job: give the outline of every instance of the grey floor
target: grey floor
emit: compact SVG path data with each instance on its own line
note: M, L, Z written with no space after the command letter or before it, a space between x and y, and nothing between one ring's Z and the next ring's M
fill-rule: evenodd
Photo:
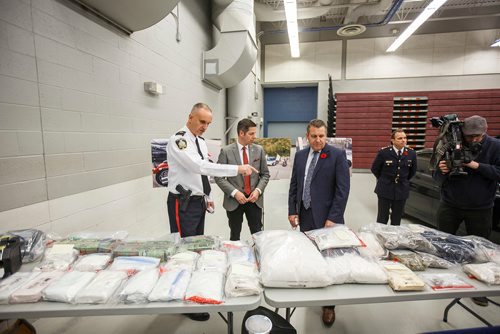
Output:
M320 320L321 308L298 308L292 318L291 323L299 333L415 333L463 328L482 327L482 323L459 307L454 307L450 312L447 324L442 321L443 310L450 300L392 303L340 306L336 308L337 319L332 328L325 328ZM134 334L139 333L226 333L227 327L217 314L212 314L211 319L203 323L194 322L181 315L116 316L96 317L31 319L40 334L52 333L56 334L69 333L73 334L96 333ZM375 220L376 212L376 197L374 193L374 176L366 173L353 173L351 181L351 190L345 218L348 225L354 229ZM265 229L288 229L287 214L287 202L288 180L277 180L270 183L265 193ZM229 234L224 211L219 204L215 214L208 216L206 224L206 234L219 235L227 238ZM486 307L478 307L469 300L463 302L495 325L500 325L500 308L493 305ZM244 312L234 312L235 334L240 332ZM241 239L250 240L249 229L245 227ZM162 226L150 226L151 234L159 230ZM221 193L217 192L217 203L221 203ZM168 229L168 222L164 221L165 229ZM492 298L499 303L500 298ZM284 310L279 311L284 316Z

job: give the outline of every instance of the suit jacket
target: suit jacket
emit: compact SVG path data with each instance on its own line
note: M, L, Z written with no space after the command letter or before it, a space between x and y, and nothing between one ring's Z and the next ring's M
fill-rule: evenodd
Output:
M409 180L415 175L417 167L416 154L413 149L405 147L400 159L398 159L397 153L391 146L380 149L372 165L371 170L377 179L377 182L375 192L379 196L391 200L406 200L409 196Z
M257 169L259 173L253 173L250 177L251 191L255 190L255 188L259 188L263 192L255 203L261 208L263 208L263 196L264 190L268 183L270 176L266 161L265 153L261 145L251 144L248 149L249 153L249 164ZM243 175L240 174L233 177L215 177L215 181L224 193L223 207L228 211L235 211L240 204L230 194L236 189L244 193L244 180ZM223 148L222 149L219 155L218 164L234 164L239 165L243 164L240 157L237 143L233 143Z
M320 228L324 227L324 223L328 219L336 223L344 223L344 213L348 198L350 187L350 180L349 169L345 151L341 150L326 144L318 158L313 174L311 182L311 207L314 220L316 223L315 227ZM290 184L288 206L289 215L300 215L299 211L301 207L305 173L307 160L310 148L306 148L297 152L295 156Z

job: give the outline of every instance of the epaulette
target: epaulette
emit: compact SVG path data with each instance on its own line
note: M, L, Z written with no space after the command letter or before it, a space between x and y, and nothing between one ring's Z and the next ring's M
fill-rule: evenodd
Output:
M379 150L382 150L387 149L392 147L390 144L389 146L383 147Z
M205 139L203 137L199 136L197 137L205 141Z
M414 150L414 149L410 147L405 147L409 150Z
M184 136L186 132L187 131L179 131L174 135L179 135Z

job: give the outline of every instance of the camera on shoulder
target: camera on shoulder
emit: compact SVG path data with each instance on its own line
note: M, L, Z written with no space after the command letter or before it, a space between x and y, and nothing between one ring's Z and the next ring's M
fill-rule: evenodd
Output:
M431 157L430 165L431 170L437 170L440 160L445 160L447 166L450 171L450 176L459 176L469 174L463 169L463 164L473 161L479 154L481 150L481 143L468 143L465 141L462 129L464 121L460 121L457 114L449 114L443 116L429 118L432 126L441 129L433 147L433 153Z

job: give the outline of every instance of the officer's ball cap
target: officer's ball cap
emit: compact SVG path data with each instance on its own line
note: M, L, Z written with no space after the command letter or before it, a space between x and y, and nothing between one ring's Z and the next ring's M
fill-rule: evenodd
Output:
M480 116L476 115L464 119L464 125L463 123L462 131L464 135L480 135L486 132L487 128L487 124L486 119Z

